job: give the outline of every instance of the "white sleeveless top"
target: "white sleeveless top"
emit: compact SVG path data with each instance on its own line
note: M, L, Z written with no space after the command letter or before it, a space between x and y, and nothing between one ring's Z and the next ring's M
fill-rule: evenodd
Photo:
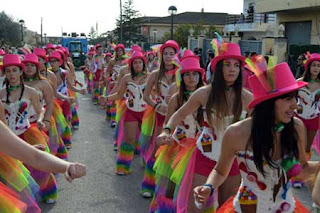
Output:
M304 87L298 90L298 106L303 109L301 110L297 110L297 115L305 119L313 119L317 117L320 113L319 106L320 93L320 89L317 90L313 92L310 92L307 87Z
M160 94L157 94L156 97L156 103L161 104L165 106L168 106L168 104L166 100L167 96L169 95L169 91L170 85L169 86L166 82L162 81L159 83L161 84L160 87ZM167 114L163 114L159 112L158 113L165 116Z
M295 202L291 188L290 183L287 177L286 173L282 167L278 169L271 168L268 164L264 164L264 170L266 173L265 177L258 171L254 163L253 158L253 153L249 151L242 151L237 153L237 159L242 179L237 195L234 197L233 204L236 212L241 213L241 204L245 205L248 204L256 205L256 213L268 213L283 212L290 213L294 212L295 206ZM275 186L279 184L280 182L281 184L278 191L274 195ZM280 167L280 161L276 162ZM284 183L283 185L282 180Z
M197 113L192 113L185 117L185 119L178 125L176 127L172 135L172 137L178 144L183 146L183 139L189 138L193 138L193 139L197 138L198 134L201 130L200 127L197 122L196 119L195 114Z
M138 85L133 82L128 82L127 85L127 89L125 94L126 102L126 106L131 110L137 112L143 112L147 108L147 104L146 103L143 99L143 94L147 84L145 83L141 85Z
M232 115L224 117L224 122L220 122L225 126L219 128L213 127L215 128L211 128L204 126L200 135L197 141L197 147L201 152L203 155L214 161L218 161L221 151L221 145L224 134L225 131L228 126L232 124L234 116ZM245 118L247 113L244 109L242 112L239 120L241 120ZM204 110L204 119L208 124L208 120L206 112ZM214 121L214 114L212 114L212 117ZM211 150L212 151L207 151L207 150Z
M57 92L58 92L66 96L70 96L69 95L67 84L66 75L66 70L65 70L61 68L58 69L60 70L56 71L60 73L59 74L61 78L62 82L57 88Z
M30 106L29 115L29 122L31 123L36 122L38 117L37 116L34 109L33 105ZM37 91L37 92L39 96L41 107L42 109L43 105L43 95L42 91L38 90Z
M30 100L25 99L21 98L23 99L17 101L13 103L9 103L9 104L4 101L3 100L3 104L5 112L5 116L10 129L15 134L19 136L20 135L30 128L29 115Z

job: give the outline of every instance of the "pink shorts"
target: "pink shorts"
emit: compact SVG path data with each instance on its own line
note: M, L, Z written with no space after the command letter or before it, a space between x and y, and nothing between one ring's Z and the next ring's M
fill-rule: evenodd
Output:
M98 68L95 74L94 73L93 81L99 81L100 80L101 70L99 69Z
M317 131L319 127L319 116L315 117L317 118L311 119L306 119L302 118L297 115L296 116L300 119L301 119L306 127L307 131Z
M165 120L165 116L162 115L158 113L156 113L157 125L157 126L162 128Z
M196 159L195 168L195 173L203 176L208 177L211 172L214 168L217 162L210 159L203 155L199 149L197 149ZM231 169L229 173L229 176L235 176L240 175L240 171L238 167L238 164L236 158L235 158L232 165Z
M144 110L143 112L136 112L132 110L128 109L127 109L124 120L124 122L135 122L142 123L142 119L144 114Z

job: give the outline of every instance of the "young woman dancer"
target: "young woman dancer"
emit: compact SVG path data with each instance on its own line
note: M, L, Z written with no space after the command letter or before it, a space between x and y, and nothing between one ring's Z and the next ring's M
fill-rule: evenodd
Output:
M58 144L58 147L54 146L55 143L51 144L51 151L53 151L53 154L62 159L67 159L68 155L67 148L66 150L65 143L70 145L71 139L71 129L67 123L62 112L62 110L57 100L57 97L61 99L66 100L71 103L75 100L69 97L64 95L57 91L57 79L54 73L48 70L46 64L48 60L44 50L40 48L34 48L33 53L37 55L39 64L40 75L44 78L48 80L52 88L54 95L53 109L51 118L50 123L49 135L52 142L57 135ZM55 128L57 131L58 135L56 134Z
M251 117L230 126L225 133L222 144L221 154L217 165L208 178L205 185L196 187L194 190L195 201L199 208L204 205L212 193L226 180L234 158L236 157L241 171L242 181L237 194L221 207L217 212L244 212L248 213L259 212L308 212L308 209L304 207L294 198L289 181L291 177L298 175L303 178L316 173L320 166L319 162L308 162L305 150L305 128L300 119L294 118L294 112L298 107L296 100L297 90L307 85L306 81L297 83L287 63L281 63L267 70L265 69L259 70L259 66L254 66L253 70L256 75L249 78L249 83L254 95L254 100L249 104L249 108L254 108L253 112Z
M176 212L176 201L174 205L173 201L178 199L175 192L178 192L180 187L180 182L175 179L171 180L171 177L173 173L173 165L185 158L186 154L188 149L192 150L195 145L196 139L201 131L200 125L203 119L201 107L198 111L187 116L175 129L172 135L172 139L168 144L167 141L162 141L163 138L159 136L157 141L159 145L163 143L167 145L160 146L156 154L157 158L154 167L156 174L156 189L154 199L150 206L150 212ZM174 113L185 103L187 102L189 98L196 90L204 85L202 78L204 75L204 69L200 68L198 57L193 55L193 52L192 55L181 58L181 70L176 72L181 73L181 80L178 92L172 96L169 103L165 123L169 120ZM192 172L191 171L185 176L190 176L192 181Z
M86 167L82 164L63 161L45 152L38 150L26 143L18 137L0 120L0 141L1 163L4 162L6 163L0 167L3 168L7 168L6 172L10 171L8 181L13 184L15 188L22 188L31 181L26 175L28 172L18 160L12 159L14 158L18 159L31 166L39 170L56 173L65 173L65 177L70 183L73 179L83 177L86 173ZM0 171L1 175L0 190L1 197L0 202L0 212L7 213L17 212L26 213L40 213L41 211L34 200L24 200L28 192L25 190L17 194L12 190L2 184L1 181L6 181L3 175L6 174ZM17 192L20 191L16 189Z
M19 55L9 54L4 57L4 63L2 67L6 77L6 88L0 90L0 97L4 105L6 118L8 125L13 132L28 143L32 145L41 145L43 150L50 152L49 147L48 149L49 138L39 130L45 130L46 126L43 122L49 122L50 116L44 118L38 94L36 90L24 84L23 77L24 64L20 60ZM54 203L57 197L57 190L55 178L53 174L39 171L27 165L27 167L30 171L32 176L40 187L39 193L41 201L48 203ZM33 108L36 120L32 125L29 118L32 111L31 106ZM28 65L28 70L30 65L30 55L27 55ZM43 81L39 87L45 87ZM51 100L47 99L49 103L49 105ZM49 87L49 93L51 88Z
M319 105L320 95L320 54L314 53L307 55L307 60L305 64L305 70L303 77L298 79L298 81L303 81L308 82L308 86L299 89L298 94L298 105L299 107L297 111L296 116L300 118L306 126L307 132L306 151L309 160L311 157L311 147L317 131L319 129L320 115ZM303 186L303 182L293 178L293 186L300 188Z
M146 163L144 178L142 184L142 192L145 197L152 197L155 185L155 175L153 167L155 161L154 154L156 147L155 140L157 135L160 134L164 123L165 117L167 113L168 103L171 97L176 91L172 90L172 94L169 94L169 89L175 80L175 66L172 62L175 54L179 52L179 46L174 40L169 40L163 44L160 49L161 61L159 69L151 73L150 77L149 77L146 90L144 92L144 100L149 106L143 119L142 127L142 131L140 135L139 143L141 147L141 153ZM152 100L151 94L155 87L156 100Z
M217 52L216 56L211 64L211 68L214 72L214 77L210 85L197 90L190 98L188 102L177 111L169 120L163 132L159 137L169 141L171 130L188 115L201 107L203 108L204 123L202 124L203 129L198 139L191 159L195 160L194 167L194 180L203 181L209 175L211 170L215 167L217 161L221 153L221 143L224 131L231 124L245 118L249 112L248 105L252 98L252 94L246 90L242 88L242 75L241 68L244 62L244 57L242 57L239 46L233 43L222 43ZM230 172L227 180L224 185L219 188L219 203L222 204L228 198L236 193L236 189L239 185L240 181L239 170L235 160L233 166ZM190 212L197 212L190 205Z
M48 57L52 68L52 73L53 71L57 79L57 91L65 96L66 96L70 97L68 89L72 90L74 92L78 92L82 94L86 94L86 89L79 89L72 84L72 76L70 76L69 72L65 70L60 67L64 62L62 58L63 53L57 51L53 51ZM59 104L61 107L63 111L65 118L70 126L71 126L71 116L72 118L70 99L58 99ZM69 145L65 143L65 144L67 148L71 148L71 140Z
M109 77L108 87L107 92L108 90L108 94L112 94L114 90L113 89L116 84L117 84L121 68L126 65L125 60L125 46L122 44L118 44L115 48L115 55L112 60L108 63L107 73ZM116 125L115 116L116 118L116 106L114 102L110 100L107 104L107 108L108 112L107 114L110 114L110 123L111 127L115 127Z
M137 139L137 132L141 129L142 118L147 105L143 99L143 92L146 86L148 76L146 68L146 59L141 51L139 51L134 53L128 62L129 66L130 74L125 75L120 82L119 88L118 92L110 95L103 99L106 101L112 100L112 101L124 99L122 98L126 91L126 109L124 113L120 122L120 126L123 126L124 128L119 127L119 131L124 131L123 133L119 133L118 137L119 147L117 158L116 167L116 174L121 175L128 175L131 171L130 166L133 158L134 152L134 145Z

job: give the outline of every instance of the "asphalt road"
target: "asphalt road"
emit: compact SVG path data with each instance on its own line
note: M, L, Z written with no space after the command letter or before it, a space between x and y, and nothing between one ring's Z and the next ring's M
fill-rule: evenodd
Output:
M148 211L149 204L150 200L142 197L139 193L140 185L143 175L142 161L140 157L136 156L133 162L132 173L127 176L115 176L115 165L116 153L113 149L113 130L105 119L105 112L98 106L94 106L91 101L90 95L80 95L79 100L80 107L79 108L80 126L79 130L74 130L72 137L73 146L69 153L69 161L77 161L86 164L87 168L87 174L84 178L76 180L70 184L66 181L61 174L57 179L59 192L56 204L41 204L42 213L143 213ZM77 75L82 74L78 72Z
M113 130L105 119L105 112L98 106L94 106L91 101L90 95L79 95L79 108L80 126L79 130L74 130L72 136L73 146L69 153L69 161L77 161L87 165L87 174L84 178L74 181L70 185L61 174L58 178L59 198L55 204L40 204L43 213L147 213L150 200L142 198L139 192L141 179L142 181L143 170L140 157L136 156L133 162L132 173L127 176L115 176L115 162L116 152L113 151ZM303 204L311 209L312 202L309 189L306 187L294 191L295 194ZM78 79L82 79L82 73L77 71ZM315 155L312 159L319 160L319 156Z

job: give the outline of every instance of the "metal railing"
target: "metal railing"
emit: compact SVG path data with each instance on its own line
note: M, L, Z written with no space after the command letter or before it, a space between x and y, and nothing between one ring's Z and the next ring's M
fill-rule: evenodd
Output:
M239 24L252 23L256 23L260 24L265 23L274 23L276 20L276 18L274 14L257 14L253 13L255 14L241 15L228 15L226 19L226 24Z

